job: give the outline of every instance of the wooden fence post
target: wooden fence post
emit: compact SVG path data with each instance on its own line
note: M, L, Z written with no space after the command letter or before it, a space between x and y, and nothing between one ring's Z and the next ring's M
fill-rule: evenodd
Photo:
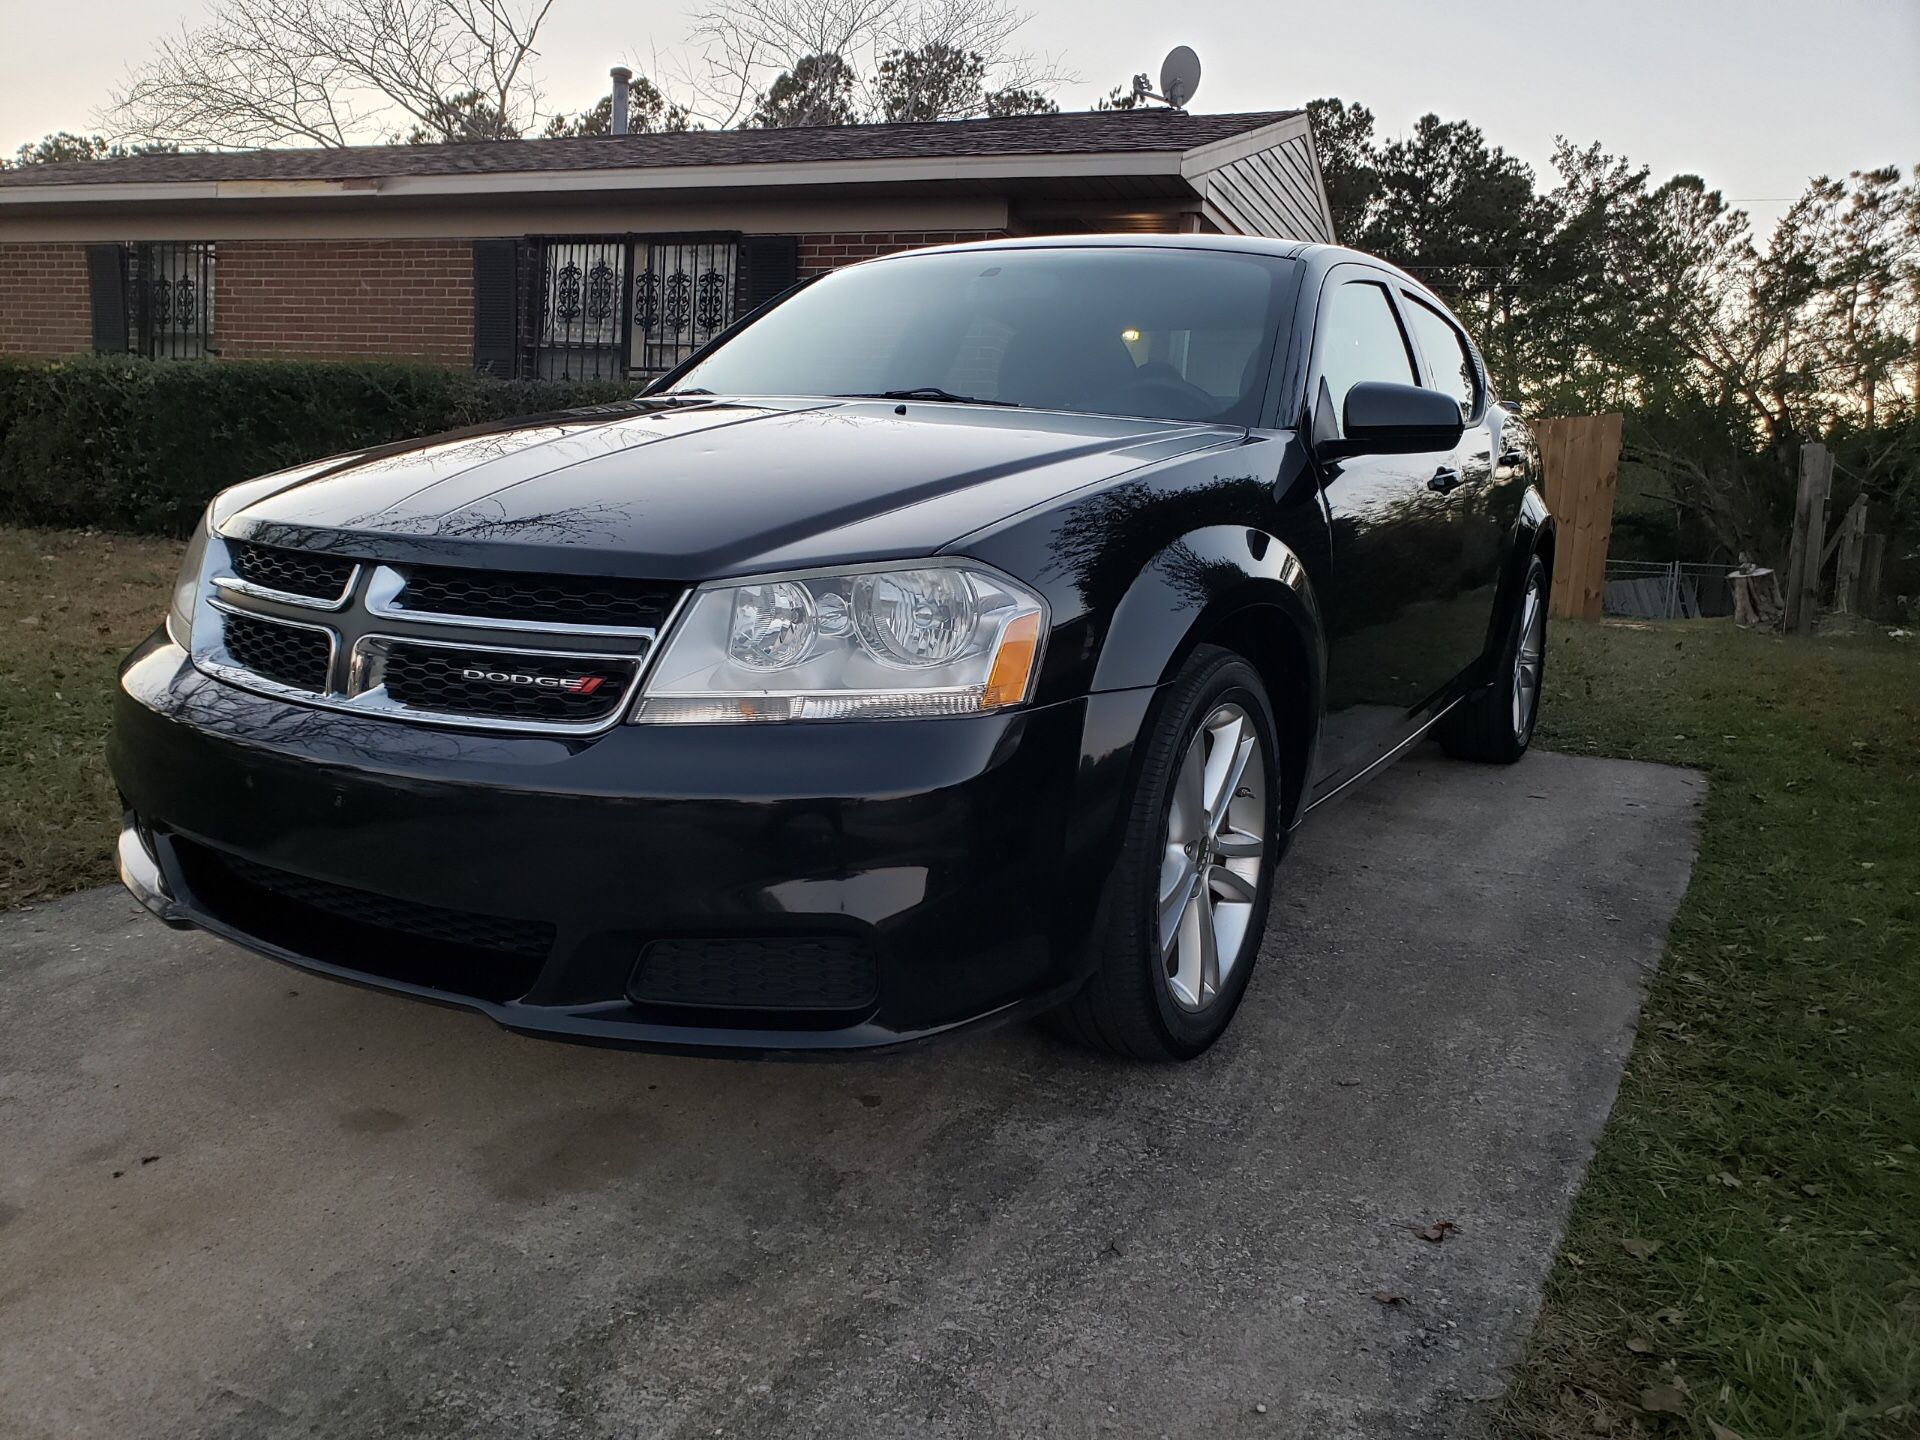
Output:
M1616 492L1623 417L1618 412L1605 415L1546 419L1534 426L1545 475L1546 500L1558 527L1550 612L1557 617L1598 620L1603 610L1606 554L1609 546Z
M1850 506L1842 522L1837 538L1838 544L1833 608L1836 613L1850 615L1861 614L1857 602L1857 588L1860 577L1866 533L1867 513L1866 496L1860 495Z
M1817 609L1825 536L1827 503L1831 488L1832 458L1824 445L1814 442L1802 445L1795 517L1786 577L1786 633L1810 634Z
M1875 533L1865 536L1860 583L1860 615L1872 617L1880 614L1882 579L1886 538L1884 534Z

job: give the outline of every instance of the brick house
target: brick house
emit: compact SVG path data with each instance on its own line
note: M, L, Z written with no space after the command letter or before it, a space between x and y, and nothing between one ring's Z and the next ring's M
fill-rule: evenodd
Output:
M1306 118L1300 111L1218 115L1142 110L919 124L635 135L472 144L155 155L0 172L0 356L50 356L123 351L157 358L394 357L512 375L582 378L658 373L686 356L734 319L808 274L905 247L994 236L1103 231L1219 231L1327 241L1332 228Z

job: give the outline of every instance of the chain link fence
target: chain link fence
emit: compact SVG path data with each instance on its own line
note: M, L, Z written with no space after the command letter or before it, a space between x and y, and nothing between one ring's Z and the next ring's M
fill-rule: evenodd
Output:
M1670 562L1651 562L1612 560L1606 562L1603 613L1609 617L1651 619L1693 619L1732 616L1734 608L1729 566Z

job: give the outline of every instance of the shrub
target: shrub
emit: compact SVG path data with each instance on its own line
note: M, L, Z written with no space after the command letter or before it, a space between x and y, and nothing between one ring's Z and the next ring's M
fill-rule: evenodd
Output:
M624 399L638 388L625 383L503 382L452 370L390 362L282 362L164 363L117 357L88 357L50 362L0 362L0 522L184 535L214 493L240 480L340 452L490 421Z

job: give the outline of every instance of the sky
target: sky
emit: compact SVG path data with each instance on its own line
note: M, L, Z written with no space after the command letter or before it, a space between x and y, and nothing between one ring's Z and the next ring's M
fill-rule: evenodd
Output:
M1425 112L1469 120L1544 174L1557 136L1602 143L1665 176L1692 171L1750 210L1763 230L1811 176L1886 165L1920 166L1920 0L1497 0L1315 0L1181 0L1027 0L1032 16L1020 42L1080 78L1056 91L1064 109L1083 107L1139 70L1156 75L1166 50L1183 42L1199 52L1204 75L1191 109L1210 112L1286 108L1326 94L1367 104L1386 135L1402 134ZM0 0L0 154L57 129L89 130L109 87L163 35L204 12L199 0ZM638 8L592 0L557 0L543 39L540 75L551 104L582 109L607 91L606 68L622 61L644 71L679 47L687 29L685 0Z

